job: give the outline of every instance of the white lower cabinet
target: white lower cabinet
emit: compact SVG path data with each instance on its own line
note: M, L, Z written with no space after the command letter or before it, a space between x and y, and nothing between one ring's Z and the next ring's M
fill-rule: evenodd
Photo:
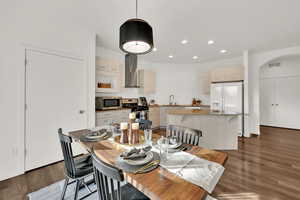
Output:
M150 107L149 110L149 120L152 121L152 128L154 128L155 129L160 127L160 107L156 106L158 107Z
M263 125L280 127L287 128L300 129L299 117L300 107L300 94L299 89L300 81L300 77L283 77L281 78L270 78L261 80L260 95L260 124Z
M175 106L164 106L160 107L160 127L164 127L163 128L167 126L167 121L168 111L172 110L185 109L185 107Z
M96 126L103 126L108 125L112 123L116 123L127 122L128 120L129 114L131 110L129 109L126 109L122 110L114 110L106 111L96 112Z

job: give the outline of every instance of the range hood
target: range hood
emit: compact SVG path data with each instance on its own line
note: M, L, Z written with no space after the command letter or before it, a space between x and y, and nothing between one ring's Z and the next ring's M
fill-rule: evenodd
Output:
M126 54L125 57L125 88L139 88L138 84L138 80L137 63L137 55L135 54Z

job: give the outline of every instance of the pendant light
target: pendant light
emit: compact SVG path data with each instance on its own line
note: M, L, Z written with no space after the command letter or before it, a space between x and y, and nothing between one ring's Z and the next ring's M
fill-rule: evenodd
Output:
M137 14L138 4L137 0L136 1L136 18L130 19L121 25L120 30L120 35L119 46L121 50L127 53L134 54L145 54L151 51L153 47L153 34L152 27L145 21L141 19L138 19Z

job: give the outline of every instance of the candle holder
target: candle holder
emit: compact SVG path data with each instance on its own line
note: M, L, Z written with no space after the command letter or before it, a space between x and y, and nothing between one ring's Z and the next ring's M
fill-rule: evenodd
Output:
M131 126L131 140L132 144L136 144L139 143L139 123L132 123Z
M125 130L121 130L121 135L120 142L121 144L125 144L129 142L128 139L129 141L128 136L128 130L127 129Z
M120 142L121 144L125 144L128 143L128 123L123 122L123 123L120 124L121 133Z

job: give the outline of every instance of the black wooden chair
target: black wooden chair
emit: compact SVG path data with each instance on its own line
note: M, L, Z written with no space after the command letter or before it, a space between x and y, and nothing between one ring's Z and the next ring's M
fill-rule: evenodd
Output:
M79 189L83 187L84 186L89 192L88 194L83 197L79 199L83 199L89 196L96 191L91 191L91 190L88 185L91 181L87 184L84 179L89 176L93 176L93 170L92 159L90 155L83 156L78 158L79 159L74 159L73 154L72 148L71 143L72 145L72 139L70 136L64 135L61 128L59 130L58 128L58 133L64 159L65 167L65 181L62 194L61 195L61 200L63 200L66 192L67 186L75 182L76 182L76 186L74 198L76 200L78 199L78 195ZM71 179L74 181L69 182L70 180ZM92 178L92 182L94 181Z
M200 138L202 137L202 131L195 129L185 127L181 126L173 125L168 125L167 128L167 132L166 136L168 137L172 136L173 137L177 137L180 142L197 146L199 145Z
M150 199L131 185L127 183L126 185L121 186L121 182L125 181L124 180L124 176L122 170L108 164L99 159L93 152L92 154L94 169L95 180L97 185L99 200L122 200L120 199L129 200L150 200Z

